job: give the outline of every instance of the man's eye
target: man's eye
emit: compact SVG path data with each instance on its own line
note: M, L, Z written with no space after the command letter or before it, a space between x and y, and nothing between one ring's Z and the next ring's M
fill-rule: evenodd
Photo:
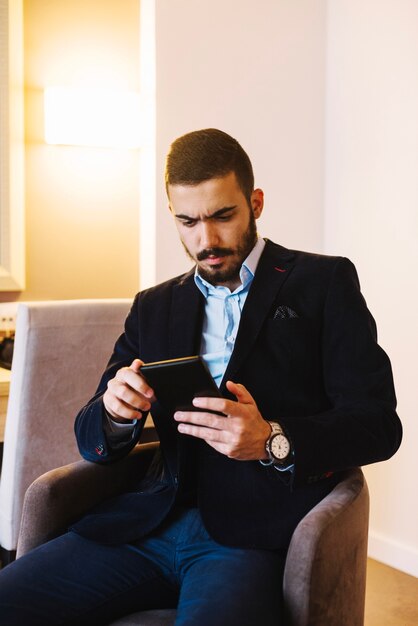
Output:
M230 220L231 219L231 215L221 215L216 218L217 221L225 222Z
M182 224L187 227L192 227L196 224L196 220L182 220Z

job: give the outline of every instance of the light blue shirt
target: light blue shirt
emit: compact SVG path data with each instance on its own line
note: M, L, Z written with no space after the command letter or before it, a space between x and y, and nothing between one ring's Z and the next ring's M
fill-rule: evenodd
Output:
M261 255L265 245L265 240L258 238L256 244L241 266L240 275L241 284L232 293L229 288L224 286L215 286L203 279L198 273L197 266L194 278L197 286L205 298L205 305L202 336L200 350L200 354L208 366L212 376L219 387L233 351L243 308Z

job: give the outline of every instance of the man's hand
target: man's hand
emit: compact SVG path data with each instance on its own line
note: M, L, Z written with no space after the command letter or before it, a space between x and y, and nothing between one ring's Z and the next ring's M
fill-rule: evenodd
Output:
M135 359L129 367L125 367L118 370L114 378L109 381L103 400L105 408L115 421L125 423L142 417L142 411L148 411L154 398L154 391L146 382L140 373L140 369L143 364L141 360Z
M237 401L220 398L195 398L192 403L201 410L206 408L207 412L177 411L174 416L175 420L179 422L178 428L179 432L203 439L212 447L219 452L231 458L238 460L255 460L267 458L265 444L271 432L271 428L261 415L253 398L243 385L228 381L226 387L236 397ZM209 411L216 411L224 413L227 417L219 416Z

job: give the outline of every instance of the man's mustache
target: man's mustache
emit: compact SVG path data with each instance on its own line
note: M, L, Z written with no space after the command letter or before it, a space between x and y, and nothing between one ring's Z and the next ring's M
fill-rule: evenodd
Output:
M202 261L211 256L220 257L228 256L233 254L233 250L229 248L223 248L213 247L215 248L210 248L202 250L196 256L197 261Z

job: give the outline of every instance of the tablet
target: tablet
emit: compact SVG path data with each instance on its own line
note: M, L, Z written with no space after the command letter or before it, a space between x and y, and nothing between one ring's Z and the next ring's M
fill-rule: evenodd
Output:
M198 411L199 409L193 406L192 401L194 397L221 397L220 392L204 360L199 356L192 356L183 358L147 363L142 366L140 372L148 383L153 388L156 397L161 405L170 410L189 410Z

